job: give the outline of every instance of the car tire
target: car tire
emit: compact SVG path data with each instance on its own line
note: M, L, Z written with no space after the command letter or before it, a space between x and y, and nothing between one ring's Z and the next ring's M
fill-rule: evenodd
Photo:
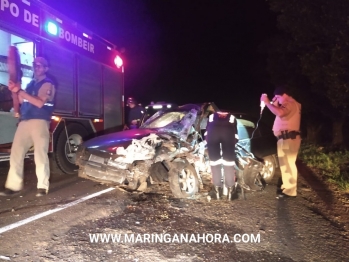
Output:
M273 155L268 155L270 156L263 157L264 165L263 169L261 173L262 177L266 183L270 183L273 178L275 173L276 168L276 164L275 159Z
M77 174L79 167L75 163L75 159L76 153L75 153L78 147L88 135L88 131L81 125L76 123L72 123L67 125L67 130L69 141L71 151L69 151L68 141L66 132L64 128L61 131L58 136L55 150L55 154L54 158L59 168L66 174L73 175Z
M199 182L197 174L195 168L185 159L184 165L172 167L169 171L169 178L170 188L175 198L192 198L199 190Z

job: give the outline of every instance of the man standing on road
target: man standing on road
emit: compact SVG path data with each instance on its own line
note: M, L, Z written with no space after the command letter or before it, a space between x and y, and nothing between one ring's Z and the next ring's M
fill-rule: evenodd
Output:
M272 104L265 93L261 96L260 100L264 102L271 112L276 116L273 127L273 132L277 139L277 146L278 158L282 176L282 184L280 189L283 191L277 197L296 197L297 193L297 180L298 172L295 164L300 146L301 142L300 131L301 109L301 104L296 101L290 94L286 86L277 86L274 92L275 97Z
M141 120L145 112L145 109L138 105L137 106L137 102L133 97L129 97L127 100L127 104L130 108L130 109L128 113L128 119L127 124L128 126L124 128L126 129L134 129L138 128Z
M48 69L48 64L46 59L42 57L36 57L33 62L34 78L28 85L25 91L21 89L20 84L16 84L9 80L9 90L18 96L19 102L21 103L20 114L20 121L17 128L12 145L10 159L10 168L5 185L5 190L0 193L1 196L10 196L20 192L23 187L23 176L24 158L30 147L34 146L34 158L36 167L37 183L37 192L36 196L42 196L48 193L50 172L48 154L48 149L50 136L49 131L49 126L54 106L54 102L55 88L51 79L46 76Z

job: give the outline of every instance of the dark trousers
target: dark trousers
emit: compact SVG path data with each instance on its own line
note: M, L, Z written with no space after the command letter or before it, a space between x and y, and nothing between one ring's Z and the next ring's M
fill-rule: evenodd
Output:
M225 184L228 188L234 186L235 182L235 169L234 165L236 156L235 153L235 136L236 132L234 131L235 126L227 121L226 123L210 123L207 130L207 145L211 167L212 179L214 186L222 186L221 180L222 176L221 169L221 165L223 165L224 174L225 180Z

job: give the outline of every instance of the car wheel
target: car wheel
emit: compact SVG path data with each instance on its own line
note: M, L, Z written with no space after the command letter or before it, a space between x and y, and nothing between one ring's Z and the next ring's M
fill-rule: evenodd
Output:
M66 174L76 174L79 167L75 164L76 162L76 154L78 147L83 141L83 140L88 134L87 130L80 124L73 123L66 126L68 130L62 129L58 137L56 146L55 151L55 159L59 168ZM68 135L68 140L67 138Z
M184 166L180 167L176 167L172 168L169 172L169 178L170 188L174 197L179 198L190 198L192 197L198 192L199 188L199 182L197 174L195 169L189 162L185 160Z
M270 156L263 157L264 162L264 166L262 171L261 174L265 182L269 183L272 179L275 173L276 167L276 165L274 157L272 155L268 155Z

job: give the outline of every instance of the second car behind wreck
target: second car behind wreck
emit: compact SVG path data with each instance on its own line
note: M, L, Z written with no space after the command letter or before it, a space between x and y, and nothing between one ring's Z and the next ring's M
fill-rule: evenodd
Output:
M210 172L207 152L202 134L209 115L219 109L212 103L206 103L201 105L189 104L157 112L137 129L122 131L94 138L83 143L78 150L76 160L79 167L79 176L85 178L97 181L121 185L125 186L132 190L144 190L149 183L169 182L171 190L174 196L180 198L193 197L202 186L201 172ZM264 167L263 161L259 161L249 152L243 149L240 143L237 147L238 158L237 165L237 184L246 189L259 190L263 188L261 173Z

